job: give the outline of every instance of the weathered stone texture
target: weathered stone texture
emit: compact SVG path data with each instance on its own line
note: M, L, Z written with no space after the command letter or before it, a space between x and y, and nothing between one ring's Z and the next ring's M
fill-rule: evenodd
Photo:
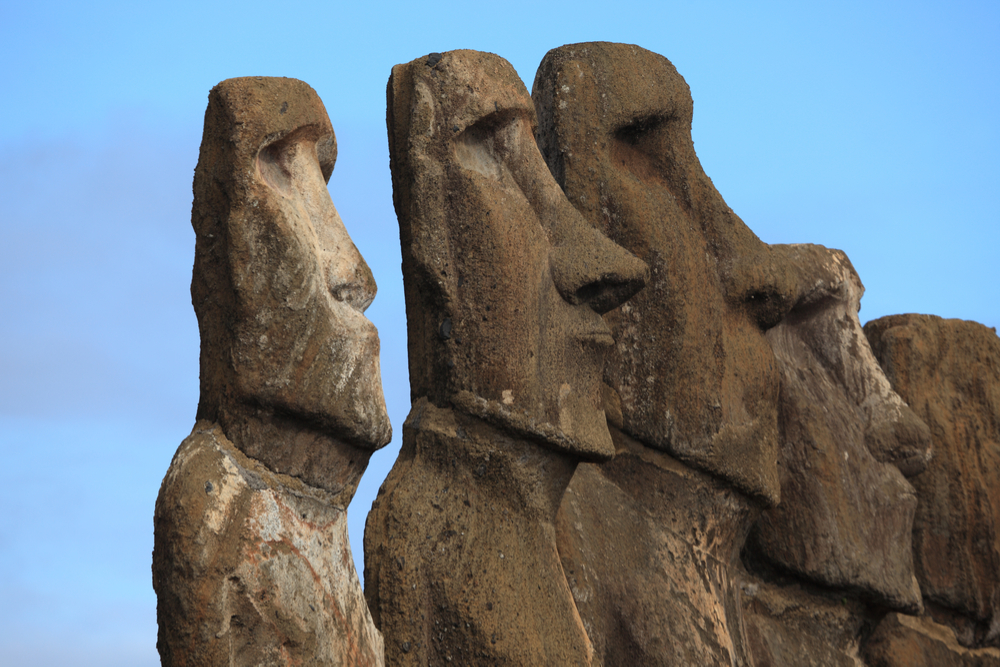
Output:
M740 616L740 599L736 564L747 526L759 510L745 497L717 479L686 466L662 452L646 447L612 426L611 432L618 450L613 460L603 464L580 464L564 497L558 521L558 542L564 570L597 656L607 665L747 665L747 658Z
M933 439L934 455L925 472L912 480L918 499L913 535L915 570L924 596L935 619L954 628L961 643L967 646L1000 645L1000 424L1000 342L995 331L977 323L913 314L888 316L868 323L864 330L893 387L928 425Z
M394 68L388 87L388 126L395 209L400 223L413 409L404 427L402 451L370 512L365 534L366 594L376 623L385 636L388 664L591 664L592 649L559 563L554 526L558 505L578 461L608 459L614 452L601 403L600 380L606 351L614 341L600 314L620 304L644 285L646 265L585 224L549 174L534 142L535 118L530 97L509 63L494 55L468 50L431 55Z
M576 462L455 411L437 408L425 400L415 405L404 427L403 451L384 484L370 514L365 535L366 556L365 589L376 623L385 637L387 665L473 665L590 664L591 647L563 575L555 546L554 513Z
M743 617L749 649L754 667L858 667L862 664L859 655L860 641L873 616L868 607L861 601L812 586L804 586L794 579L780 579L776 582L767 582L746 574L742 584L744 611Z
M376 294L374 282L325 189L337 155L333 129L317 94L300 80L253 77L224 81L209 94L191 218L197 237L192 296L202 338L199 420L176 453L156 499L153 565L163 665L461 665L995 666L1000 658L1000 338L979 324L919 315L892 316L861 325L857 314L864 287L845 253L814 245L767 246L734 214L703 171L690 138L693 103L686 83L666 58L632 45L588 42L550 50L538 70L531 98L508 62L475 50L435 53L392 69L387 115L394 204L400 222L412 401L401 452L368 516L365 536L366 588L362 594L348 542L345 512L370 457L391 435L381 388L378 335L363 313Z
M876 455L910 472L921 471L930 455L930 437L926 427L892 390L871 351L857 316L863 287L846 254L817 245L773 246L774 253L785 257L799 278L796 304L784 321L766 333L782 374L780 421L780 465L782 502L762 514L751 534L749 549L759 558L823 586L852 591L896 610L920 611L921 595L913 570L911 535L916 499L913 489L895 465L877 460ZM874 452L868 447L874 433Z
M156 504L153 582L158 594L157 610L160 627L159 648L163 665L191 666L244 665L382 665L382 639L371 620L356 573L348 541L346 509L336 503L332 494L289 476L276 474L239 451L216 424L200 420L176 453L162 485Z
M463 409L580 456L603 459L613 454L601 406L599 380L610 332L597 313L607 311L643 287L646 266L583 222L547 171L534 140L535 114L523 83L506 61L492 54L458 51L434 55L395 67L389 84L388 119L394 202L400 225L407 311L411 396L415 400L425 396L438 406L461 403Z
M993 648L969 649L960 644L951 628L938 624L926 617L915 617L891 612L878 626L863 650L865 664L869 667L1000 667L1000 650Z

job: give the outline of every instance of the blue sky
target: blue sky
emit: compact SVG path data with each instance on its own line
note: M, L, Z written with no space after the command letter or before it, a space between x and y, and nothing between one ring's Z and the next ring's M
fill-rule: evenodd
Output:
M195 240L190 225L191 186L208 90L224 78L248 75L291 76L312 84L325 103L338 136L339 159L329 187L334 201L379 284L379 295L368 312L381 333L383 381L397 439L374 457L350 510L352 543L359 559L365 513L396 455L409 402L398 231L392 207L385 129L385 85L391 66L434 51L473 47L508 58L529 86L546 50L566 43L599 40L635 43L669 57L693 89L695 146L706 172L732 207L766 243L814 242L846 250L866 286L861 321L897 312L923 312L1000 325L1000 230L1000 4L993 2L844 2L823 6L798 2L578 2L554 9L541 2L325 3L72 3L0 1L0 101L0 454L0 665L155 666L155 600L150 581L153 507L159 483L178 444L191 429L198 396L198 334L188 292Z

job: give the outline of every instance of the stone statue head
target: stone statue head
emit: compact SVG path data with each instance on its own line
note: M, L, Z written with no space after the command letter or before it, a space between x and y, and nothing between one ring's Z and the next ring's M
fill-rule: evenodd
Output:
M752 532L748 551L756 558L824 586L851 590L891 608L914 612L921 608L921 593L914 574L911 537L917 496L904 476L922 472L931 456L931 433L889 384L865 337L858 315L864 287L844 252L806 244L771 246L775 254L785 257L797 278L796 300L787 318L766 333L783 379L779 415L782 503L762 513Z
M961 645L1000 647L1000 445L1000 341L995 328L971 321L911 313L887 316L868 322L863 331L893 387L928 426L935 451L924 472L912 479L918 500L913 533L914 568L931 618L954 630Z
M702 169L691 140L692 100L688 86L667 58L632 45L604 43L566 45L548 52L537 73L532 93L540 121L539 144L554 176L586 221L649 264L650 278L647 288L617 312L607 317L617 341L604 374L620 407L622 429L645 444L725 479L747 494L774 504L779 494L776 464L779 376L763 333L781 319L789 307L791 289L785 270L775 261L770 251L732 211Z
M423 396L436 405L453 407L556 449L594 460L613 455L599 388L605 353L614 341L600 314L615 308L644 285L645 265L587 224L565 198L543 161L534 140L536 121L530 96L510 64L496 55L472 51L455 51L429 56L394 68L388 86L388 119L395 206L400 223L408 326L411 390L414 401Z
M192 295L201 333L201 394L197 417L216 421L240 448L278 472L295 475L312 484L334 490L353 489L372 451L388 443L391 432L381 388L378 332L363 313L377 292L371 272L349 237L326 188L337 154L335 135L321 100L306 83L289 78L250 77L223 81L210 92L204 135L194 182L193 225L197 236Z

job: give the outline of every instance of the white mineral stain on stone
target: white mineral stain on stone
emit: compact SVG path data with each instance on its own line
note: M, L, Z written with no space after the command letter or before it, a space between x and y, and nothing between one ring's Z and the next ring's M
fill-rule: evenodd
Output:
M571 406L566 404L566 399L572 392L572 388L570 384L563 382L560 386L558 399L559 413L559 427L565 434L571 434L574 432L572 415L573 411Z
M219 533L230 517L232 501L245 489L246 483L238 468L228 455L219 457L223 468L223 475L217 482L212 501L207 508L205 518L205 524L212 533Z
M250 520L252 529L259 537L261 542L272 542L281 540L285 533L278 500L273 490L268 490L263 492L256 493L253 502L254 510Z

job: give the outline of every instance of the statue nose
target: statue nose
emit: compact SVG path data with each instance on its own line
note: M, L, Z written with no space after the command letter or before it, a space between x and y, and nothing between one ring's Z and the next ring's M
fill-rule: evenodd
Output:
M550 258L550 264L553 280L563 299L574 305L585 304L600 314L610 311L625 302L645 286L648 275L648 267L644 262L610 240L597 230L583 223L582 219L553 249Z
M330 258L327 273L327 282L331 295L337 300L345 303L362 313L367 309L376 296L377 288L373 275L369 267L352 243L349 250Z
M730 263L728 267L724 268L721 276L725 295L730 302L738 305L745 310L754 324L762 331L766 331L781 322L793 306L795 294L794 281L786 262L779 257L775 257L767 246L761 243L756 252L748 252Z

